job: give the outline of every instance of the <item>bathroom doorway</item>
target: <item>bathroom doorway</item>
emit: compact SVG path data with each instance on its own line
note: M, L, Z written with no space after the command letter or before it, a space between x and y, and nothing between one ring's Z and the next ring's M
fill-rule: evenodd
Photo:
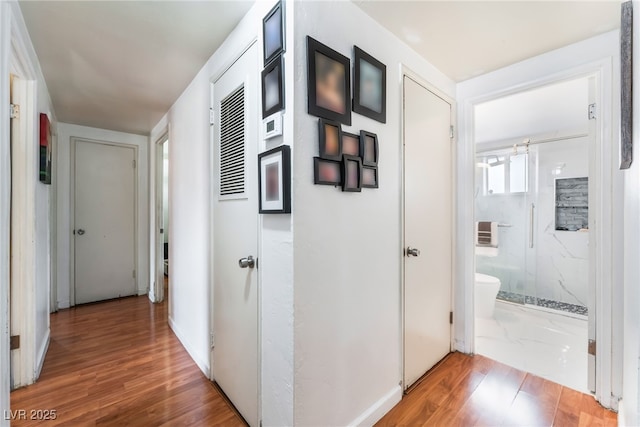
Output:
M588 354L590 328L589 315L593 314L595 286L592 237L596 227L593 213L595 206L592 166L595 142L596 116L589 114L595 91L595 77L586 76L544 86L475 105L474 109L475 173L475 285L474 289L475 321L475 352L582 392L595 392L595 355Z

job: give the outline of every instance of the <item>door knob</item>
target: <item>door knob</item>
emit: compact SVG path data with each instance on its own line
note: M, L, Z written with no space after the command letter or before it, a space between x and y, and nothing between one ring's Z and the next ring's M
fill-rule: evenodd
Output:
M85 234L85 230L81 229L78 229L77 232L78 235L83 235Z
M416 248L407 247L406 252L406 254L409 258L409 256L418 257L420 254L420 250Z
M256 260L251 255L245 258L241 258L238 262L240 268L254 268Z

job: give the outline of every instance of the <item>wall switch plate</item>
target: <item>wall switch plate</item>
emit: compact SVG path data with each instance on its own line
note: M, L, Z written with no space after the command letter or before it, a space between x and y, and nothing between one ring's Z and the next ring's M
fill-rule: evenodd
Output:
M273 138L277 136L281 136L283 132L282 129L283 116L282 112L277 112L268 117L263 120L263 139L265 140Z

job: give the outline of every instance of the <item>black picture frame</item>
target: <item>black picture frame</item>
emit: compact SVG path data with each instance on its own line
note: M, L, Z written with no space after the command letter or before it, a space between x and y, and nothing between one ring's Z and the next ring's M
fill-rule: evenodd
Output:
M356 157L360 156L360 135L342 131L342 155L350 155Z
M362 188L379 188L379 184L378 167L376 166L370 167L372 166L363 166L362 169L362 185L361 183Z
M386 66L378 60L358 47L354 45L354 63L353 78L354 86L353 111L382 123L386 123Z
M361 192L362 186L362 161L360 157L347 155L343 155L342 166L342 192Z
M284 91L283 72L284 62L281 54L277 59L273 60L270 64L265 67L261 74L262 96L262 117L263 119L279 111L283 110L285 106L284 101ZM277 100L271 98L277 96Z
M362 130L360 133L360 156L363 161L363 166L377 166L378 163L379 153L378 139L377 134L370 132Z
M621 98L620 147L620 170L629 169L633 161L633 89L632 85L633 75L633 5L630 0L621 4L620 54L621 66Z
M322 118L318 120L319 132L319 156L324 159L339 161L342 159L342 129L340 123Z
M319 185L328 185L337 187L342 185L342 162L338 161L325 159L318 157L314 157L314 184Z
M287 144L271 149L258 155L258 168L259 214L284 214L291 213L291 159L290 148Z
M272 61L272 60L285 51L285 9L283 1L279 1L269 12L263 19L263 49L264 67Z
M308 99L308 114L342 123L346 125L351 125L351 117L350 98L351 94L350 67L350 59L307 35L307 58L308 72L307 77ZM337 73L336 87L332 87L328 77L333 73Z

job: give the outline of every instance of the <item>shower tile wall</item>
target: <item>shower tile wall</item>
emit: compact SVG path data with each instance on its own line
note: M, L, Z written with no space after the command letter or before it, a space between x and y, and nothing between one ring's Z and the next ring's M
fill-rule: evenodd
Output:
M499 228L499 256L493 257L476 256L476 271L498 277L502 283L501 290L544 299L583 306L587 306L588 264L588 248L589 232L555 231L555 178L588 177L588 163L587 140L583 138L537 145L537 187L534 183L529 200L525 194L494 195L484 196L482 189L482 170L477 167L476 218L480 221L495 221L513 226ZM529 218L529 204L532 200L535 205L536 218L533 250L529 248L528 236ZM537 198L531 199L537 190Z

